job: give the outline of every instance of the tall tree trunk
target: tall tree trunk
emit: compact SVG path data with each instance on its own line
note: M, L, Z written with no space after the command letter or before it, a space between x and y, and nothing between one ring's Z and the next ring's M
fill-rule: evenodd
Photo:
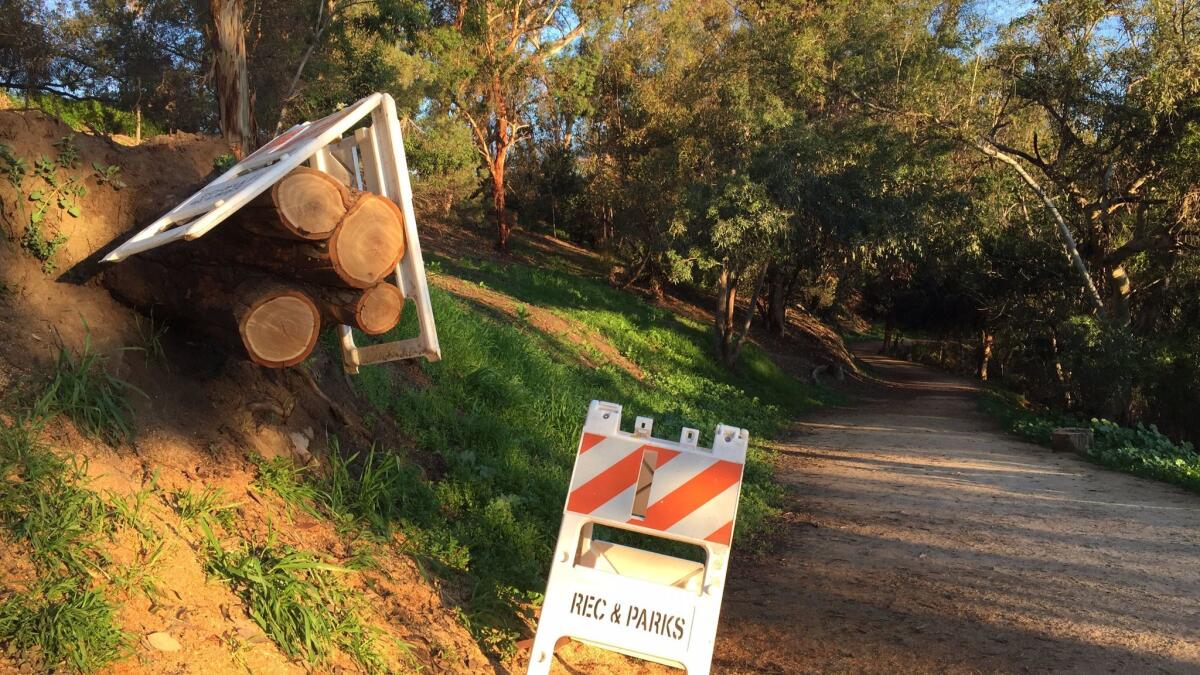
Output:
M1056 379L1059 385L1065 409L1070 410L1072 406L1072 400L1068 373L1063 366L1058 346L1057 332L1052 324L1050 327L1050 338L1055 370Z
M895 327L895 323L891 314L889 313L885 320L885 324L882 345L879 351L882 354L890 354L889 346L893 339Z
M243 8L244 0L209 0L209 25L207 30L209 46L213 56L213 72L222 135L236 157L240 159L252 152L256 144L256 131L251 109L246 46L244 36Z
M987 381L990 361L992 356L994 336L984 328L980 335L980 359L978 371L978 376L981 381Z
M726 365L731 367L735 365L750 328L754 314L754 308L762 290L765 277L766 265L759 272L754 285L743 324L729 348L724 360Z
M506 158L508 151L514 140L510 133L510 123L508 106L504 96L499 75L495 75L492 81L491 92L492 102L495 109L494 150L490 164L490 172L492 180L493 200L497 232L496 249L506 255L509 251L508 241L511 229L511 225L506 207L505 180Z

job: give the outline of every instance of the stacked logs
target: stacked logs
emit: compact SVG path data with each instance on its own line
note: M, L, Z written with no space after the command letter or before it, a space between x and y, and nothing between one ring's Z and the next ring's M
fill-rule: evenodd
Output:
M190 242L177 242L140 254L105 271L104 284L119 298L135 307L185 320L243 352L256 364L272 368L290 367L302 361L313 351L322 323L348 325L373 335L386 332L398 324L405 299L400 289L384 280L405 254L404 214L392 201L379 195L351 190L328 174L309 168L297 168L204 237Z

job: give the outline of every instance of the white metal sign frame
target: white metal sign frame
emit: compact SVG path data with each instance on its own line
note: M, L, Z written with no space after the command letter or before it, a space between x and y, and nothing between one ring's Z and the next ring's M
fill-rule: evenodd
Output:
M710 670L748 444L747 430L718 424L712 448L698 447L698 430L684 428L679 443L651 437L652 419L637 417L634 434L620 431L621 405L593 400L582 433L528 669L530 675L548 674L558 640L568 636L601 648L684 669L691 675L704 674ZM704 564L592 538L595 524L692 544L705 550Z
M441 357L412 202L411 183L394 99L389 94L375 93L346 108L317 121L294 126L247 157L105 256L104 262L115 262L178 240L188 241L201 237L297 167L305 163L350 182L354 187L383 195L399 205L404 215L406 251L395 271L395 283L416 306L420 331L418 337L379 344L357 347L350 326L339 327L345 370L356 374L361 366L418 357L437 362ZM371 124L345 136L358 123L369 116Z

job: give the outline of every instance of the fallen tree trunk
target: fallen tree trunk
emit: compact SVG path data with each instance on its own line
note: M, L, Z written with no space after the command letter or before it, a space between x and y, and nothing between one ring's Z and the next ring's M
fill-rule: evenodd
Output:
M206 334L245 354L254 362L270 368L288 367L304 360L314 349L320 328L320 313L314 301L304 292L266 276L228 267L168 264L149 258L139 257L106 270L103 281L113 294L128 304L143 310L188 321Z
M321 171L305 167L298 167L233 215L230 221L257 235L296 240L325 240L331 236L357 198L348 188L332 176Z

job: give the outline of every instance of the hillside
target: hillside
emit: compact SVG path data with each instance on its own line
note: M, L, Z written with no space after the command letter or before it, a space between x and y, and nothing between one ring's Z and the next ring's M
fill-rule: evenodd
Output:
M550 237L520 238L513 259L494 259L476 234L432 225L422 229L444 361L434 364L391 364L344 377L331 333L303 367L272 372L226 356L189 328L138 314L114 301L97 282L96 252L185 196L209 175L221 146L204 137L173 134L129 149L72 130L37 113L0 112L0 141L19 159L60 158L68 147L78 154L57 169L85 186L78 217L51 208L41 226L41 242L62 241L41 262L30 245L27 194L0 186L7 242L0 246L0 383L4 390L0 458L6 480L0 492L0 544L11 574L0 589L0 635L11 669L34 671L56 665L88 671L114 664L121 672L176 672L199 666L219 672L330 670L476 672L521 662L516 641L529 636L567 483L578 426L591 398L619 401L634 413L655 416L657 435L669 436L685 424L709 431L720 420L748 427L759 441L771 438L795 413L818 402L818 392L785 373L758 346L749 346L734 374L712 363L703 311L674 299L659 307L608 286L602 259ZM739 520L738 547L747 554L768 545L779 492L770 479L770 451L755 447ZM411 311L394 333L413 331Z

